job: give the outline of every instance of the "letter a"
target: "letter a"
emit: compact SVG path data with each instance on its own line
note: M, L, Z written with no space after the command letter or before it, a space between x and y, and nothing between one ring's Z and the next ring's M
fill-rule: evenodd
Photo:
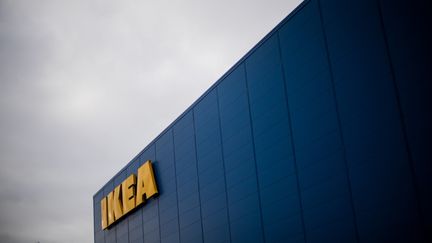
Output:
M143 203L149 198L158 193L151 161L149 159L147 162L143 164L140 168L138 168L137 188L136 199L136 206L137 206Z

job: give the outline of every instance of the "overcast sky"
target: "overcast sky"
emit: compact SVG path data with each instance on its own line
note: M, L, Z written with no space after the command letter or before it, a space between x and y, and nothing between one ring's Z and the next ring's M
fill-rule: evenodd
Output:
M146 1L80 0L63 1L33 0L0 0L0 243L32 242L53 243L75 243L93 242L92 195L138 153L291 11L299 4L300 0L224 0L212 1L172 0Z

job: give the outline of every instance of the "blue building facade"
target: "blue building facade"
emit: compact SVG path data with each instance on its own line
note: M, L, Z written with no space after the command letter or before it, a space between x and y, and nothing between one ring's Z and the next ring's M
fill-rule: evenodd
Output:
M191 106L94 195L94 239L96 243L209 242L426 242L431 240L432 220L431 179L431 109L430 40L427 32L431 29L426 6L419 1L363 0L344 1L328 0L310 0L302 3ZM100 200L148 160L153 162L159 194L108 229L102 231Z

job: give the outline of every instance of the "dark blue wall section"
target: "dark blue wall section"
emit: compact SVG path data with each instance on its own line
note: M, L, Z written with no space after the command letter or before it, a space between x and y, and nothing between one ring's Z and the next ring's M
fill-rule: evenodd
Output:
M377 2L371 0L350 1L349 4L338 1L322 1L322 9L323 23L328 43L328 47L337 99L352 187L360 240L373 241L395 241L400 240L409 241L421 235L419 224L419 217L411 172L396 97L395 89L391 76L379 15Z
M195 132L196 138L197 160L200 185L199 189L201 201L202 219L204 242L209 242L213 243L220 242L230 242L230 227L227 203L226 180L220 129L220 122L217 93L213 90L197 104L194 108Z
M359 0L349 1L323 0L312 0L304 2L284 20L110 181L94 195L94 239L95 243L202 242L210 243L241 242L430 242L432 229L431 154L431 95L429 15L420 1ZM100 200L110 192L147 160L152 160L159 191L158 195L106 230L100 230Z
M93 199L94 203L94 208L93 206L94 212L94 242L96 243L100 243L105 242L104 233L101 228L101 212L100 201L102 200L104 191L102 190L99 191L99 192L95 194Z
M337 113L323 34L321 27L319 8L317 2L311 2L289 22L283 26L279 32L281 51L286 80L286 89L291 117L296 159L300 184L306 232L308 242L356 242L355 223L346 160L339 126ZM298 30L295 26L302 26L302 31Z
M178 199L179 214L180 236L180 240L183 242L202 242L202 235L201 212L199 187L198 172L196 159L195 136L194 132L193 113L191 111L175 124L174 129L174 135L175 153Z
M261 47L246 60L247 81L249 90L249 100L256 160L261 200L262 215L266 242L278 242L285 239L294 242L304 242L304 230L302 217L296 164L292 147L293 147L287 106L285 94L285 87L279 51L277 35L273 35L270 39L265 42Z
M256 165L254 156L254 152L247 91L245 71L244 66L242 64L236 69L219 84L217 88L219 101L220 121L221 136L224 155L226 184L228 200L228 207L230 216L231 238L231 242L259 242L263 241L262 220L260 206L260 196L258 190L258 183L256 173Z
M158 181L159 193L166 196L159 198L159 213L160 235L161 243L168 242L179 242L180 239L179 234L179 221L178 216L179 212L178 205L178 196L176 176L176 167L174 162L175 158L173 142L173 135L172 128L164 133L156 143L156 161L158 161Z
M430 178L432 174L432 138L432 131L431 127L432 121L432 102L431 95L432 91L430 66L431 50L429 46L432 41L430 33L432 19L425 2L417 1L394 1L382 0L379 7L382 13L383 26L387 43L389 63L397 91L396 95L399 100L402 120L405 126L405 135L408 142L407 149L411 157L412 168L416 177L416 187L419 199L419 206L424 222L428 227L428 231L432 233L432 188L430 184Z

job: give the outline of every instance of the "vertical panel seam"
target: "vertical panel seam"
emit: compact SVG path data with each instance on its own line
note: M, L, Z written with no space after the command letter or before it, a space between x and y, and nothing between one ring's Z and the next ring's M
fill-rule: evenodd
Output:
M343 134L342 125L340 115L339 104L336 95L336 91L334 78L333 67L331 63L329 47L328 46L328 38L325 30L324 21L323 17L321 4L320 0L317 0L319 16L320 20L320 28L322 32L324 42L325 52L330 78L331 86L336 113L336 117L338 125L339 132L339 136L343 147L342 152L345 164L345 171L347 179L348 185L349 195L353 216L353 221L355 232L356 241L359 242L360 240L359 236L356 211L355 210L353 195L352 188L352 184L350 174L350 170L348 164L348 160L346 150L346 143Z
M158 197L158 201L157 199L158 204L157 204L158 206L157 211L158 209L158 220L159 228L158 226L159 236L159 242L161 242L161 225L160 220L161 222L160 217L160 198L162 197ZM156 161L157 159L157 144L155 141L154 146L154 157ZM143 216L142 214L143 220L143 235L144 233L144 209L143 212ZM159 160L158 163L159 165Z
M177 216L178 234L178 238L179 242L181 242L180 233L181 233L180 230L179 215L178 190L177 177L177 173L176 166L177 168L176 157L175 149L174 134L174 125L173 128L171 130L172 139L173 153L174 172L175 178L174 178L176 190L176 196L177 212Z
M128 242L130 242L130 237L129 232L130 234L129 223L129 217L127 220L127 228Z
M297 188L299 199L300 214L303 233L304 238L304 242L307 242L307 238L305 222L304 217L304 210L302 200L302 194L300 186L299 174L298 169L294 139L293 131L288 98L285 69L283 65L284 62L282 56L280 38L279 33L280 29L276 33L278 48L279 58L281 63L280 66L282 74L283 83L284 89L284 94L287 112L288 124L290 135L289 133L290 137L291 147L293 155L293 161L295 173Z
M141 227L143 238L142 237L142 242L145 243L145 239L144 224L144 208L142 208L140 209L141 213L141 219L142 227ZM159 232L159 236L160 234L160 227L159 210L159 197L157 198L158 212L158 216ZM154 157L156 161L156 143L154 143ZM138 164L141 162L139 162L141 159L141 154L138 160ZM150 146L149 148L151 148ZM139 167L138 165L137 167Z
M217 110L218 116L219 130L220 140L222 163L224 173L224 182L225 186L226 202L227 212L228 222L229 238L230 242L232 242L231 229L231 220L229 212L228 190L226 175L227 172L225 168L225 157L223 145L222 136L222 127L221 123L220 112L219 95L218 88L215 89L216 94Z
M255 170L257 185L257 191L259 202L260 221L261 225L262 235L263 242L266 242L264 225L262 209L262 202L260 192L260 188L257 164L255 148L255 141L253 128L253 124L251 112L251 107L250 103L249 90L248 79L246 67L246 60L243 64L244 73L245 77L246 93L248 104L248 110L250 126L253 154Z
M200 213L201 232L202 243L204 240L203 223L202 216L201 196L200 194L200 183L198 167L198 159L197 152L196 137L195 120L194 109L191 109L192 117L192 121L194 136L194 145L195 153L196 171L197 178L198 190L199 207Z
M115 224L115 242L117 243L117 231L119 223L118 225L118 222L116 226Z
M140 209L141 213L141 220L142 226L141 224L142 235L143 239L142 237L142 242L145 243L145 239L144 226L144 212L143 208Z
M400 90L396 80L396 76L389 45L382 11L381 0L376 0L378 10L380 25L385 47L385 52L388 63L389 68L395 96L396 100L399 117L401 124L402 130L402 134L406 149L408 158L408 162L410 169L414 190L415 197L417 204L417 210L419 219L422 223L422 227L424 235L426 235L425 221L424 217L422 213L423 209L422 204L419 198L420 192L416 177L414 162L411 149L408 140L408 135L407 128L405 120L405 116L403 112L401 99L400 96Z

